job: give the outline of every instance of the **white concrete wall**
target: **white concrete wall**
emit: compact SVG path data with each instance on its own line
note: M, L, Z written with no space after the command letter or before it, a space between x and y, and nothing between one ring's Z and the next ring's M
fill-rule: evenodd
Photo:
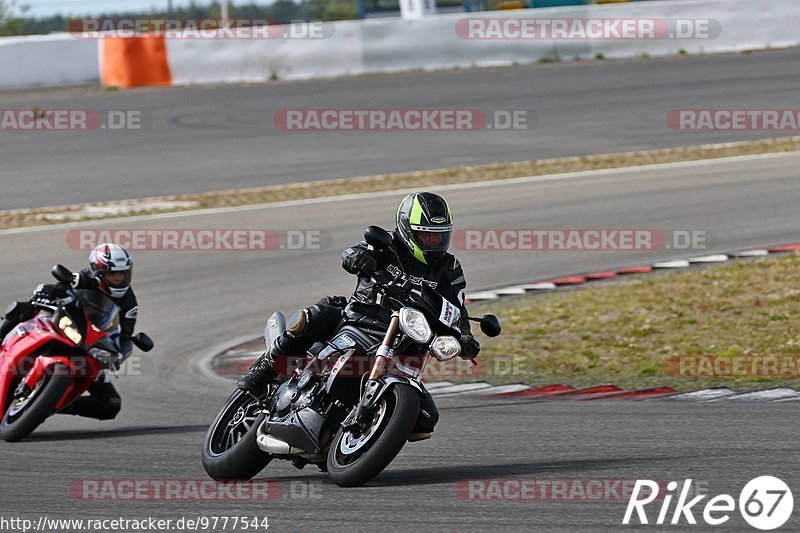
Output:
M800 0L681 0L581 6L495 12L442 14L417 20L387 18L325 24L324 34L333 33L330 38L318 40L176 40L168 42L168 57L175 85L215 82L261 81L276 77L280 79L301 79L421 69L428 70L534 63L546 59L563 60L594 59L599 53L608 58L673 55L683 50L689 53L710 53L800 45L800 34L796 24L800 19ZM721 31L712 39L599 40L590 41L496 40L467 40L458 36L455 29L458 21L470 17L606 18L713 19Z
M55 86L97 82L99 78L98 41L78 39L68 33L60 33L41 36L8 37L0 38L0 88L7 88L41 86Z
M689 53L712 53L799 45L800 0L666 0L618 4L582 6L496 12L442 14L417 20L386 18L323 24L324 39L192 39L167 41L168 60L175 85L229 82L258 82L273 79L303 79L410 70L429 70L534 63L543 60L594 59L599 53L608 58L673 55L683 50ZM470 40L461 38L456 32L456 23L468 17L608 18L713 19L721 31L712 39L596 40ZM43 36L0 38L0 87L53 86L98 81L98 41L77 39L68 34Z

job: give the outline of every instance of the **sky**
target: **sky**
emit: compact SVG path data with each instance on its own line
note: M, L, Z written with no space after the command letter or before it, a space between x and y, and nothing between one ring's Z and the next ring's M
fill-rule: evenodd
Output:
M26 0L16 0L17 6L28 5L30 9L24 15L29 17L41 18L59 14L63 16L71 15L76 16L91 16L106 13L147 10L155 7L166 10L169 0ZM190 0L172 0L175 8L189 5ZM231 0L231 5L244 4L249 4L251 0ZM208 5L211 0L196 0L197 5ZM256 4L270 4L269 0L258 0Z

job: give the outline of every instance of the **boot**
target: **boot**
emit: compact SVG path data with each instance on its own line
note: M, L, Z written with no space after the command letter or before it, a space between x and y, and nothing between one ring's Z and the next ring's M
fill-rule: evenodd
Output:
M31 319L35 314L35 308L28 302L13 302L6 310L5 316L0 324L0 344L3 340L20 322Z
M10 333L19 322L10 318L6 317L0 323L0 344L9 332Z
M237 382L237 388L258 397L262 395L266 390L269 384L277 379L278 375L273 368L272 364L271 353L273 346L258 358L249 369Z
M287 330L275 339L267 351L258 358L250 368L237 382L237 388L258 397L264 393L271 382L276 381L279 375L274 369L274 363L277 357L291 353L292 343L292 339L297 339L305 330L308 324L308 309L301 309L292 316L287 322Z

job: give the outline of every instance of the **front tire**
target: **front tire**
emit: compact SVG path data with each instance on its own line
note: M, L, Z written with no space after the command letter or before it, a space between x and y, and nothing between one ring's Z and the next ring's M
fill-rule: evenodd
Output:
M28 394L21 398L13 399L0 424L0 438L8 442L14 442L22 440L35 430L43 421L55 412L55 407L66 392L72 379L67 376L66 368L62 365L55 365L47 369Z
M420 403L419 393L410 386L399 384L393 386L381 399L376 406L374 422L377 427L371 427L367 432L367 437L362 441L340 428L331 443L327 458L327 467L330 478L337 485L343 487L354 487L363 485L375 477L386 468L402 449L416 422L419 415Z
M230 396L205 435L202 452L202 463L209 476L217 480L247 480L252 478L264 469L273 457L262 451L256 444L257 430L267 415L259 412L258 402L246 392L237 390Z

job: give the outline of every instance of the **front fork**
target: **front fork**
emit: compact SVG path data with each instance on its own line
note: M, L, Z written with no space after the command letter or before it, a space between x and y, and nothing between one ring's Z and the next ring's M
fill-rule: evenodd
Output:
M358 431L364 430L371 421L372 410L379 395L385 388L379 379L384 376L386 369L392 358L392 345L399 329L399 314L395 312L392 316L381 346L377 350L375 360L359 404L353 413L341 424L347 429ZM427 361L427 357L419 372L419 376L423 375Z
M393 313L386 333L382 345L377 349L376 358L372 370L369 377L370 382L376 380L383 375L387 363L391 360L392 354L391 348L399 326L399 313Z

